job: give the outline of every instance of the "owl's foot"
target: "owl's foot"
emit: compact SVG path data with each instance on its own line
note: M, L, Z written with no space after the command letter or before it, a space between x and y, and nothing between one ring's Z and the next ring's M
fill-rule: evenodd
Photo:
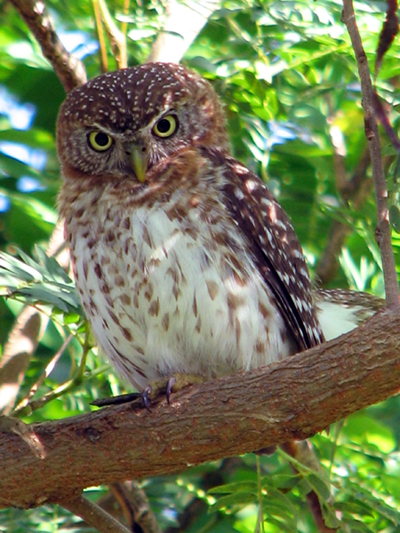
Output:
M170 404L170 397L172 392L176 392L190 385L203 382L205 381L201 376L188 374L178 374L169 378L162 378L152 382L142 391L141 395L144 407L149 411L151 403L161 395L165 394L168 404Z
M142 397L141 393L136 392L134 393L130 393L116 396L107 398L101 398L93 401L89 404L99 407L103 407L113 405L118 405L131 402L136 400Z
M203 382L205 380L201 376L186 374L176 374L178 375L168 378L161 378L152 382L141 392L125 394L109 398L105 398L92 401L91 404L98 407L103 407L113 405L118 405L135 401L141 399L144 407L149 411L151 405L156 399L162 395L165 395L169 405L170 402L170 397L172 392L176 392L190 385Z

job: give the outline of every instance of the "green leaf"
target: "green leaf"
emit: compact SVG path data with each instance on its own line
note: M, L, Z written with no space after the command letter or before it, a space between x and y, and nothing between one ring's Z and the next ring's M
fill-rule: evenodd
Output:
M53 305L65 312L78 311L81 315L83 314L80 303L74 284L54 258L48 257L38 246L36 249L41 261L38 263L23 252L19 251L22 261L8 254L0 253L0 294L4 296L23 297L29 303L42 303Z

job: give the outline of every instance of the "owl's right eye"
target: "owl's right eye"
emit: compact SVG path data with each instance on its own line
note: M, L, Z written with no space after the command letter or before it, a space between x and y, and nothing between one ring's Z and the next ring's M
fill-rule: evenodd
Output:
M103 132L99 131L94 131L87 136L89 147L98 152L103 152L109 149L113 143L113 140L111 136Z

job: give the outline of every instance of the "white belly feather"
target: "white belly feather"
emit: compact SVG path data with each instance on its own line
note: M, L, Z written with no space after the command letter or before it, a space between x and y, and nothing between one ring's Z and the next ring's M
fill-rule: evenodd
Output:
M286 356L290 350L281 316L271 302L268 289L251 259L243 250L244 246L238 237L239 252L237 258L242 265L241 272L220 254L224 246L212 246L213 236L208 225L199 219L193 220L185 232L176 218L171 220L164 211L154 206L154 209L137 208L125 223L129 228L121 232L121 220L109 214L105 223L103 212L90 221L90 233L96 236L96 242L90 248L87 244L88 238L83 236L89 226L75 228L72 243L77 283L83 304L99 344L105 353L125 377L140 390L149 382L162 376L172 376L179 373L197 374L210 378L264 365Z

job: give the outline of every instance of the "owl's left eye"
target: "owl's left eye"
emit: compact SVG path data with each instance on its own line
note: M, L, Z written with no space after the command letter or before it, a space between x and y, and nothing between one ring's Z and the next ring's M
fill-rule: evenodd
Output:
M99 131L94 131L89 134L87 140L88 138L88 143L91 148L96 151L101 152L108 150L112 146L113 140L111 136L103 132Z
M177 117L173 115L166 115L157 122L153 128L153 133L157 136L162 138L166 138L170 137L177 131L179 123Z

